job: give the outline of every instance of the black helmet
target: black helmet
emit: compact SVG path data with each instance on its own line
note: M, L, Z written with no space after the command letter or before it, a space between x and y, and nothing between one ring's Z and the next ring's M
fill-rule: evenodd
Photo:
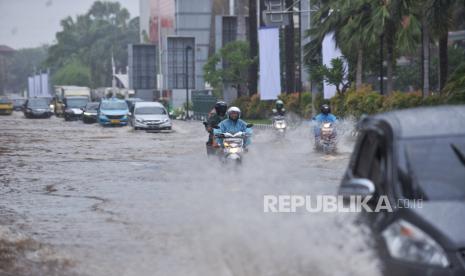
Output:
M280 110L284 108L284 104L282 100L277 100L275 105L277 110Z
M214 108L215 108L217 114L221 116L224 116L226 114L227 108L227 104L223 101L219 101L215 104Z
M330 113L331 113L331 109L329 105L327 104L323 104L320 109L322 113L326 115Z

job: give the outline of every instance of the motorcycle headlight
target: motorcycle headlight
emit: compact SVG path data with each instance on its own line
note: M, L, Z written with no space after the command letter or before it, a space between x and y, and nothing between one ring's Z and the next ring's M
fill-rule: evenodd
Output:
M382 232L382 235L386 243L389 253L393 258L406 261L417 262L429 265L444 267L449 266L449 262L445 253L439 244L424 232L415 226L408 222L403 220L398 221L393 223Z
M230 148L229 151L231 153L238 153L240 150L240 148Z
M323 126L325 128L330 128L331 127L331 123L324 123Z

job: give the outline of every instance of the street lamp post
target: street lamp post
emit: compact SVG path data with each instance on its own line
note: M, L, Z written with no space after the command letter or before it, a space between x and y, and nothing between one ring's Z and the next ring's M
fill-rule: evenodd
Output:
M187 46L185 52L185 58L186 62L185 67L185 73L186 77L185 81L186 87L186 120L189 119L189 67L188 63L189 51L193 49L192 48L191 46Z

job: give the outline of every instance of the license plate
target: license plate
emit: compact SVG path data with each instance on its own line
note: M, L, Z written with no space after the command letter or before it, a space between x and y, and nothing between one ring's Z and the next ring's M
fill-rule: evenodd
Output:
M110 122L113 124L117 124L120 123L120 120L111 120Z

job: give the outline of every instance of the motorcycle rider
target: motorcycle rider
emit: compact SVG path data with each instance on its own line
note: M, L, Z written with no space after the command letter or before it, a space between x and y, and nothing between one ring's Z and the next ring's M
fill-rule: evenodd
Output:
M206 142L207 147L215 147L214 148L218 147L218 145L215 140L214 138L213 129L217 127L221 121L226 120L227 103L223 101L219 101L215 104L214 108L215 112L210 113L210 114L205 125L205 127L208 133L209 133L209 137L207 143Z
M272 111L274 116L285 116L286 112L286 109L284 107L284 102L281 100L277 100L275 104L275 108Z
M223 120L219 125L219 128L214 129L214 135L220 135L225 133L229 133L234 134L238 132L244 132L251 136L252 132L252 129L247 127L247 123L240 119L241 111L238 107L232 106L227 111L227 119ZM249 145L251 140L246 138L244 140L244 145ZM222 139L219 137L216 142L220 145L222 145Z
M336 123L337 119L335 115L331 114L331 109L329 105L327 104L322 104L320 108L321 113L314 117L313 120L317 123L314 127L314 129L315 139L319 140L320 134L320 126L324 123L328 123L326 122L332 123Z

